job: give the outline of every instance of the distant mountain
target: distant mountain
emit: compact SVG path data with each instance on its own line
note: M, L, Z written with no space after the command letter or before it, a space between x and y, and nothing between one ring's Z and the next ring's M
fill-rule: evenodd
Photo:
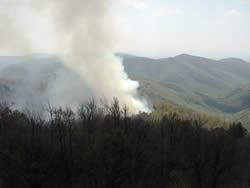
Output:
M140 82L139 92L153 102L165 102L179 106L183 106L193 110L219 116L225 119L241 121L250 128L250 63L240 59L232 58L217 60L184 54L179 55L175 57L156 59L135 56L128 54L119 53L115 55L122 58L125 69L129 77ZM38 55L34 55L19 57L0 57L0 100L14 100L19 106L26 101L48 100L48 97L54 97L52 101L56 101L60 104L63 102L72 104L73 98L77 97L82 98L82 94L76 95L72 95L72 98L64 98L62 93L74 91L86 91L87 86L82 82L84 82L76 72L65 66L58 57L46 55ZM85 93L85 95L91 95L91 93Z
M43 103L47 103L49 100L54 102L54 104L63 105L71 104L74 105L80 105L78 104L72 104L76 101L79 101L83 98L81 94L64 95L64 93L75 91L85 91L85 95L88 96L90 91L82 79L80 75L73 70L63 64L61 59L55 56L47 55L42 55L32 54L34 55L15 57L0 57L0 64L4 65L0 70L0 102L4 101L7 102L14 102L16 107L22 108L28 103L35 104L39 105Z
M125 54L118 54L119 57L123 59L123 63L126 71L131 78L140 82L141 84L140 90L141 94L146 96L153 101L162 101L177 105L189 107L194 110L200 111L224 117L228 115L232 116L243 111L248 111L250 108L250 63L240 59L234 58L230 58L219 60L215 60L186 54L182 54L175 57L157 59L153 59Z
M22 62L23 58L24 57L18 56L0 56L0 70L4 68L9 66L10 65Z

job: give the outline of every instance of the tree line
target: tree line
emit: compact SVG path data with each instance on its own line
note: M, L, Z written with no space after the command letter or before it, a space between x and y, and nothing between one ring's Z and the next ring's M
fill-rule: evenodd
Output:
M134 116L129 116L129 110L126 106L121 107L116 98L111 104L100 107L94 100L80 106L76 113L69 108L55 108L48 105L46 117L28 110L26 113L15 110L6 105L0 105L0 187L7 188L138 188L241 188L247 188L250 184L250 138L245 128L239 123L233 123L227 128L219 128L209 129L204 126L202 119L190 120L184 120L174 113L165 115L159 119L153 119L147 114L141 114Z

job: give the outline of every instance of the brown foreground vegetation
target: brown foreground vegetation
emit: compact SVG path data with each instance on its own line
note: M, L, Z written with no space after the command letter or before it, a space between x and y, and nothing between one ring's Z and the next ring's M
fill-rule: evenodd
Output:
M226 188L246 188L250 180L250 137L240 123L231 124L228 128L218 128L215 120L213 128L207 128L201 118L188 120L181 118L175 113L165 114L160 118L152 118L147 114L142 114L130 117L126 107L121 108L116 99L112 104L101 108L93 101L79 107L78 112L74 113L71 109L54 108L49 106L47 110L48 116L44 117L35 112L24 113L12 110L7 106L0 106L0 187L7 188L116 188Z

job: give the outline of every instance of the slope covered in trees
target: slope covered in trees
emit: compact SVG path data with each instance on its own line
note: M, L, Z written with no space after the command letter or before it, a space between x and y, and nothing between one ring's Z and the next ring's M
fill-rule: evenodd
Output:
M147 96L152 101L160 101L181 106L184 106L197 111L212 114L224 119L224 118L236 120L240 120L241 115L244 114L244 118L242 120L246 126L250 120L248 117L250 114L246 115L250 108L250 73L250 63L244 61L240 59L231 58L220 60L216 60L184 54L172 58L154 59L134 56L126 54L117 54L118 56L123 58L124 67L129 76L141 83L140 94Z
M219 118L215 116L208 115L207 113L203 113L199 112L180 106L173 105L168 103L160 102L154 102L153 105L153 112L149 115L151 119L158 120L165 116L176 116L180 119L186 121L184 120L192 121L199 120L205 128L209 129L209 130L217 128L229 128L230 124L233 123L233 120L224 120Z

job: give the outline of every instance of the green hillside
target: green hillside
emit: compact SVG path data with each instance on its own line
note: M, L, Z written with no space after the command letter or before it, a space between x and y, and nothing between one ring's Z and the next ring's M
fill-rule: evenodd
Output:
M158 101L167 102L171 104L187 107L194 110L219 116L224 119L242 121L247 127L250 121L250 98L250 63L244 61L240 59L231 58L220 60L216 60L193 56L185 54L170 58L156 59L151 59L142 57L138 57L126 54L118 54L118 56L122 57L126 72L128 73L129 77L140 82L141 86L140 91L141 94L148 97L152 101Z

